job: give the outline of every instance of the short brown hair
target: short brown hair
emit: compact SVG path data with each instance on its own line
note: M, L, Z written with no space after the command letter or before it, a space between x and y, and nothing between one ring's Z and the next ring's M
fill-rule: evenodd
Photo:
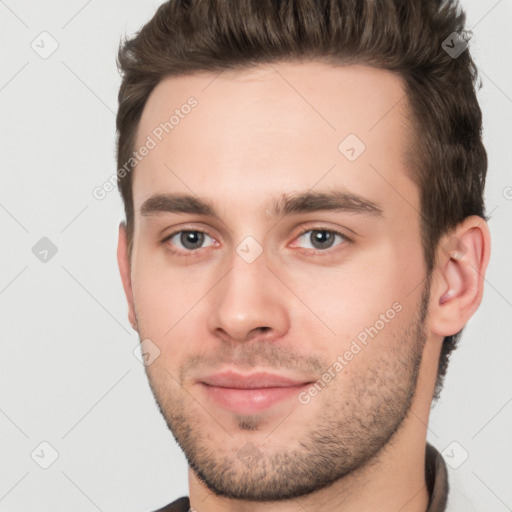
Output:
M132 189L132 172L125 172L133 152L138 126L144 106L152 90L163 78L201 71L218 72L229 69L246 69L261 63L310 59L340 65L355 63L365 64L397 73L404 81L408 103L414 120L415 147L412 156L412 178L419 187L421 207L421 233L428 279L435 264L436 249L441 237L471 214L486 219L483 195L487 165L487 158L481 135L482 115L476 96L477 69L467 49L457 56L445 50L444 41L449 41L449 47L468 39L465 29L465 14L457 0L169 0L159 7L154 16L134 37L121 42L118 55L118 66L122 74L117 119L117 145L118 185L125 207L129 259L132 253L134 217ZM450 354L460 338L460 333L445 338L439 364L435 395L438 399Z

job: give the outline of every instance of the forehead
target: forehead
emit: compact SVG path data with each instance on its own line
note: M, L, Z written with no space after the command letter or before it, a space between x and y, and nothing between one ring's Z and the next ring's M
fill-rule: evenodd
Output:
M141 205L151 194L169 191L191 193L205 197L231 197L234 203L247 209L258 201L287 192L302 192L315 186L335 187L377 198L394 189L408 195L414 203L417 192L408 176L406 153L409 149L411 132L404 86L399 76L387 71L361 65L337 66L311 61L266 64L243 70L193 74L166 78L157 85L148 99L139 124L135 149L151 144L152 148L137 164L133 181L134 206L137 214Z

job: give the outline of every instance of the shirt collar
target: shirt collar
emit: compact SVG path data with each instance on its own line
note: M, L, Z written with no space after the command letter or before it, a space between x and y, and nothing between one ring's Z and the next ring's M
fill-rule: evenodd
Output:
M428 507L426 512L446 512L446 507L449 488L446 464L440 453L431 445L427 443L426 449L425 468L425 476L430 498Z

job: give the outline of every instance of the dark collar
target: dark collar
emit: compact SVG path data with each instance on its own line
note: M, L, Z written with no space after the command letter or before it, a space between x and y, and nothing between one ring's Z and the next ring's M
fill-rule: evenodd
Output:
M449 488L446 464L440 453L431 445L427 443L426 449L425 468L425 478L430 497L428 507L426 512L445 512L446 508Z

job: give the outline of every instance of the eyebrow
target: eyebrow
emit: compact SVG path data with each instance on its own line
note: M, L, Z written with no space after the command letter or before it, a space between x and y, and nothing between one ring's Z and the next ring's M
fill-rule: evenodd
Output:
M285 194L279 199L274 201L271 205L271 216L276 217L321 211L331 211L353 213L374 216L383 216L382 208L374 202L355 194L340 191L324 192L312 192L308 191L300 194ZM211 201L190 195L176 194L155 194L149 198L142 204L140 211L142 216L149 216L161 213L183 213L203 215L222 220Z

